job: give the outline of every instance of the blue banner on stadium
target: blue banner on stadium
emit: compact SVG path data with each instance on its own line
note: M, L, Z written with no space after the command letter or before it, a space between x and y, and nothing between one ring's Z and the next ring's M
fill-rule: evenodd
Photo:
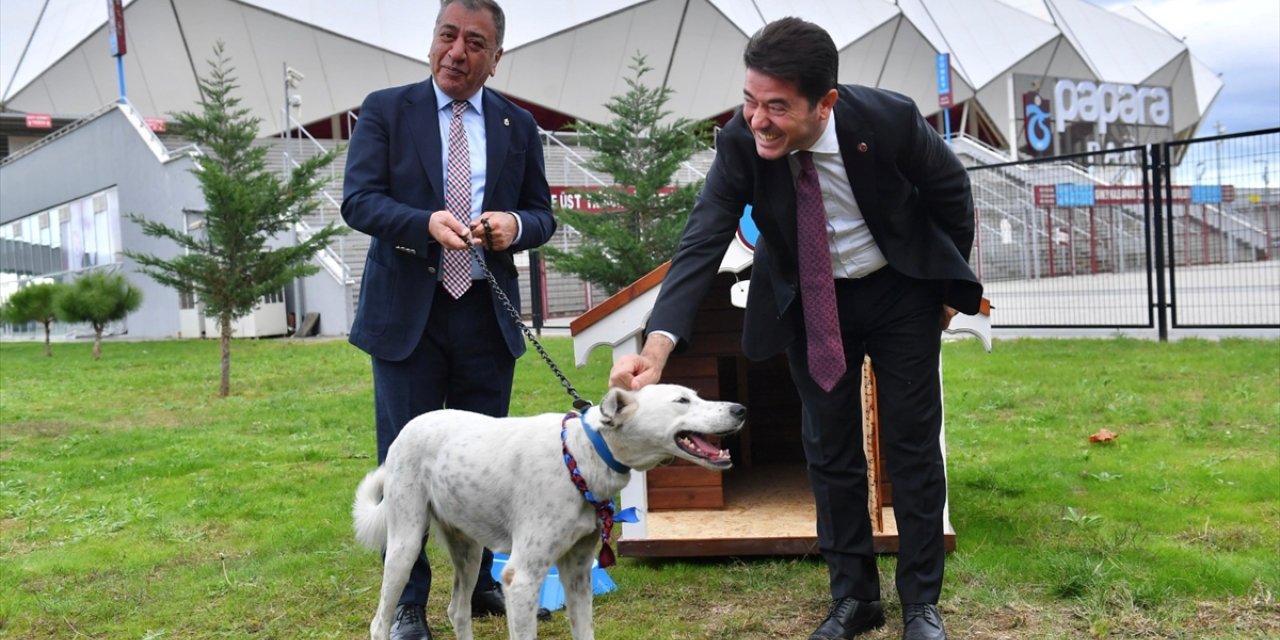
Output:
M1082 207L1095 205L1095 192L1094 185L1086 184L1059 183L1055 187L1055 204L1060 207Z
M1194 204L1218 204L1223 201L1222 194L1223 190L1220 185L1193 185L1190 187L1191 193L1191 202Z

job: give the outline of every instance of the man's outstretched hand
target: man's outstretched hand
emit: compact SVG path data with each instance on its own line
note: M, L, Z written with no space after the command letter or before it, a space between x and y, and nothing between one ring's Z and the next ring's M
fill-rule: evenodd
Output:
M624 389L637 390L647 385L659 382L667 360L675 345L669 338L660 334L652 334L647 338L642 353L623 356L614 364L609 377L609 386Z

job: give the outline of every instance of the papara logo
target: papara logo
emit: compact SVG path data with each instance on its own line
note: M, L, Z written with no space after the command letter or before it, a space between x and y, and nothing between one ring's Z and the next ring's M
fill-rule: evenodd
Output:
M1171 118L1171 100L1168 89L1161 87L1139 87L1109 83L1100 83L1062 79L1057 81L1054 91L1054 118L1056 132L1065 132L1067 122L1083 121L1097 123L1098 134L1105 134L1109 125L1118 122L1131 125L1169 126Z
M1051 102L1044 99L1034 90L1023 94L1023 103L1025 122L1025 134L1028 146L1036 152L1043 152L1049 149L1052 141L1052 129L1049 123L1051 112Z

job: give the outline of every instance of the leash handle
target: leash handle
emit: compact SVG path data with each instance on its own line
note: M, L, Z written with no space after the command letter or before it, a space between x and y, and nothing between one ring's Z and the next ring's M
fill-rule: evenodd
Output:
M469 248L480 265L491 290L505 308L524 335L533 345L539 354L551 369L567 392L573 399L573 407L579 411L584 411L593 404L582 398L570 382L535 337L530 329L523 323L519 312L511 302L505 292L499 285L488 267L487 262L482 259L475 245L471 245ZM484 228L486 245L493 247L492 229L488 219L482 217L481 222Z

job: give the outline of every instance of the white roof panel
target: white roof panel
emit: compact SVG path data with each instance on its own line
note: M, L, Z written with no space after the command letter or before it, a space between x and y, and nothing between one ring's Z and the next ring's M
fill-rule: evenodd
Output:
M751 35L765 24L766 19L762 16L758 1L752 0L711 0L711 3L717 11L721 12L727 20L746 36Z
M1045 22L1052 24L1055 19L1046 4L1046 0L999 0L1001 3L1014 8L1022 12L1033 16Z
M838 49L842 49L899 15L900 11L893 3L880 0L760 0L757 3L765 20L770 21L789 16L794 16L820 25L829 32Z
M921 26L927 22L935 25L935 36L930 38L941 52L951 52L953 69L973 87L983 87L1019 61L1059 35L1057 30L1052 24L995 0L931 0L926 3L921 0L902 0L902 9L925 34L930 33Z
M3 93L0 100L6 100L69 53L75 47L107 23L107 3L102 1L72 0L48 0L41 11L30 10L42 4L25 0L7 0L0 3L0 24L4 34L0 41L14 40L3 45L4 58L0 60L0 89ZM105 38L101 55L109 56ZM11 49L16 50L18 57L12 59L8 57ZM127 9L135 0L125 0L124 4ZM128 25L126 21L126 42L128 42ZM26 5L25 9L10 5ZM11 38L11 34L21 34Z
M1100 77L1112 82L1139 84L1185 50L1185 45L1162 31L1156 31L1146 26L1083 0L1048 0L1057 18L1057 24L1063 34L1081 53Z
M517 98L592 121L610 117L602 105L624 90L634 52L643 52L653 70L646 82L663 82L674 91L669 107L677 117L709 117L739 105L741 98L741 51L747 37L768 21L792 14L827 27L841 52L840 80L893 89L912 96L926 113L936 108L935 53L952 53L954 98L958 104L978 92L977 104L1001 126L1009 111L1009 73L1026 73L1134 84L1148 80L1171 83L1178 94L1178 123L1200 119L1222 87L1222 80L1186 55L1186 46L1141 12L1126 8L1112 12L1080 0L504 0L508 21L503 61L490 85ZM438 4L421 0L208 0L172 3L168 0L126 0L129 52L124 61L129 99L148 116L193 109L197 94L195 73L203 74L215 40L225 40L241 83L243 104L264 121L264 135L280 123L283 63L307 74L299 89L306 121L354 108L369 90L425 79L430 35ZM6 108L74 117L116 98L115 62L106 51L106 4L100 0L0 0L0 98Z
M1207 113L1214 102L1223 89L1224 84L1220 75L1210 69L1194 56L1190 56L1192 73L1198 107L1197 121Z

